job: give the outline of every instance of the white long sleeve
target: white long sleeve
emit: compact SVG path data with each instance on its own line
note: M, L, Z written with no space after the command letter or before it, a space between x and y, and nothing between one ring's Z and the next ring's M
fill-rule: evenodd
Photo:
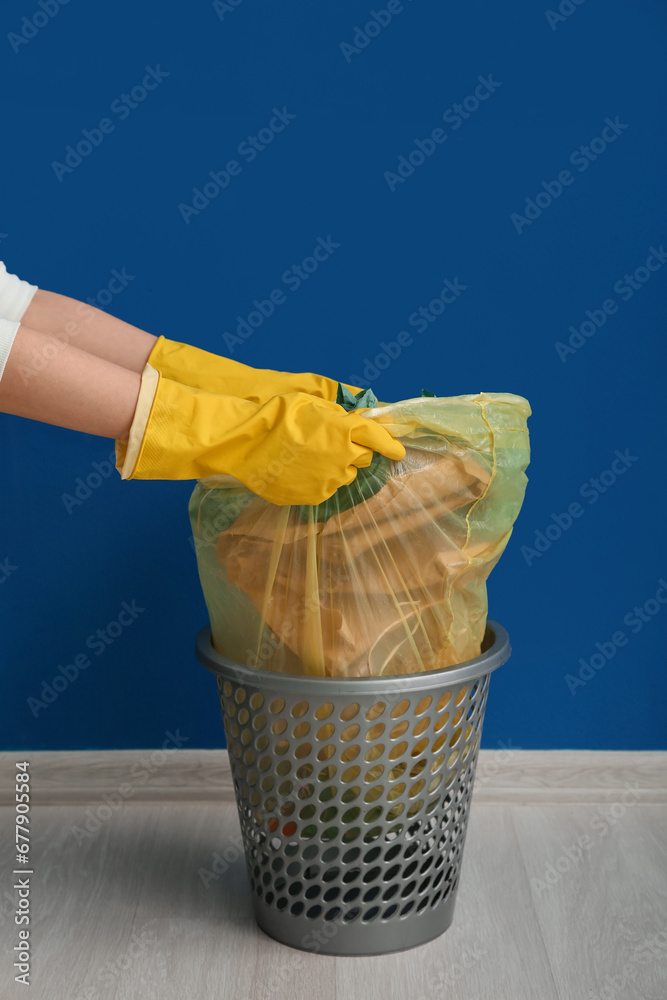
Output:
M9 320L21 320L36 291L38 286L32 285L15 275L8 272L4 263L0 261L0 317Z
M9 355L21 320L36 291L37 287L8 272L4 263L0 261L0 379L2 378Z
M17 332L20 325L19 321L0 318L0 380L2 379L7 361Z

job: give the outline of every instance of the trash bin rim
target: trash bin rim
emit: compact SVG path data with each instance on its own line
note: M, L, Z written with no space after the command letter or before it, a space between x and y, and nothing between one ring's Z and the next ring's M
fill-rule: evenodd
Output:
M280 693L356 695L391 692L429 690L435 687L448 687L489 674L507 661L511 652L509 637L505 629L497 622L488 619L483 645L487 647L479 656L452 667L429 671L374 677L359 677L351 678L288 674L239 664L217 652L212 645L210 625L203 627L197 638L195 652L197 659L210 671L227 679L257 687L278 689Z

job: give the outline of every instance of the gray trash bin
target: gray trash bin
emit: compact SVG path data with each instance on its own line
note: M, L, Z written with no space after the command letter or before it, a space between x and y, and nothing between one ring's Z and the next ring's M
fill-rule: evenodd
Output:
M271 937L293 947L332 955L361 956L398 951L420 945L442 934L452 922L490 675L510 654L509 636L501 626L489 620L480 657L443 670L376 678L340 679L288 675L236 664L214 651L208 626L197 640L197 658L216 675L257 924Z

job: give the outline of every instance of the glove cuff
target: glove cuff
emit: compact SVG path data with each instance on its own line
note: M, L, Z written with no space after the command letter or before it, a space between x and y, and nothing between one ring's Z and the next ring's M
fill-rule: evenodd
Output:
M120 473L122 479L131 479L138 461L148 422L160 379L160 373L148 362L142 373L141 385L133 419L127 442L116 441L116 467Z

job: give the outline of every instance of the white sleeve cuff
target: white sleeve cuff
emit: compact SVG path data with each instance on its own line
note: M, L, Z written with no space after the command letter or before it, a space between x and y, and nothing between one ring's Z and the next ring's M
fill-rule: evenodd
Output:
M21 322L0 318L0 381L2 378L6 364L17 332Z
M21 320L36 291L38 286L32 285L13 274L8 273L4 263L0 261L0 317L10 320Z

